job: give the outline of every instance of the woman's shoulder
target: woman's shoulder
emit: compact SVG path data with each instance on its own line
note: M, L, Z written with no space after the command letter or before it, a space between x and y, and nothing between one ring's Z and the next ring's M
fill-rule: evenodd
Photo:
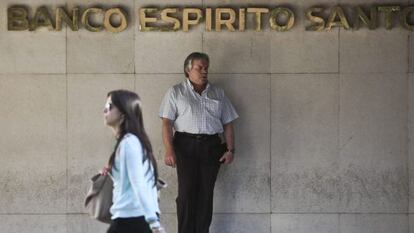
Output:
M125 134L121 142L121 144L128 145L139 145L137 146L141 147L141 144L137 136L131 133L126 133L128 134Z

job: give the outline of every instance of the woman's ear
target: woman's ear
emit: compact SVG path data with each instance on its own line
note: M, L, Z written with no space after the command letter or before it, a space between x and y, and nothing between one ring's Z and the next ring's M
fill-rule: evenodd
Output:
M125 119L125 115L124 114L120 114L119 121L120 125L121 124L123 123Z

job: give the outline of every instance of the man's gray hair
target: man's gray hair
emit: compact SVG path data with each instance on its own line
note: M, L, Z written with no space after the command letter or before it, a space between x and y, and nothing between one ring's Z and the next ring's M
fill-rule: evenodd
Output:
M184 62L184 72L186 77L189 77L187 71L191 70L192 68L192 64L194 60L204 60L208 62L209 64L209 58L207 54L199 52L194 52L187 56L187 57Z

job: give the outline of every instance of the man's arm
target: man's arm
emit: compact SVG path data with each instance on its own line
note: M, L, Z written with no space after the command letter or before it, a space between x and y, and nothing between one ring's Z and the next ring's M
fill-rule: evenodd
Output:
M221 163L222 162L225 164L230 164L233 160L233 155L235 147L234 146L234 135L233 124L231 121L223 126L224 128L224 135L227 145L228 152L227 150L220 159Z
M176 160L173 143L173 123L170 119L166 118L162 118L162 135L163 141L166 151L164 159L165 164L168 166L175 167L176 165Z

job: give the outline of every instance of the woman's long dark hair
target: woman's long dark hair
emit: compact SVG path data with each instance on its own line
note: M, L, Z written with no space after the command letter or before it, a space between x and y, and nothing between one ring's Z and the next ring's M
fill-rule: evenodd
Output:
M120 112L124 117L124 119L120 126L120 130L114 150L111 155L108 162L109 167L114 167L114 163L117 149L119 145L125 134L130 133L134 135L138 138L142 145L143 149L143 162L148 159L154 170L154 185L156 185L158 178L158 174L157 163L153 153L152 147L144 128L143 121L142 113L140 104L141 104L139 96L135 93L127 90L115 90L108 93L106 96L111 98L112 103Z

